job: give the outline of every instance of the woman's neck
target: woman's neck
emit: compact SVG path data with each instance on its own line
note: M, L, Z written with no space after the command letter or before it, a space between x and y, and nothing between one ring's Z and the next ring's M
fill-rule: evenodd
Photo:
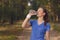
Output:
M38 20L40 22L44 21L43 18L44 17L39 17Z

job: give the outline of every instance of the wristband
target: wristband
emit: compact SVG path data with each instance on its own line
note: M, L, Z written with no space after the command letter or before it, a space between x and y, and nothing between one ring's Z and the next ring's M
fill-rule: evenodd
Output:
M32 16L28 14L26 17L26 18L30 18Z

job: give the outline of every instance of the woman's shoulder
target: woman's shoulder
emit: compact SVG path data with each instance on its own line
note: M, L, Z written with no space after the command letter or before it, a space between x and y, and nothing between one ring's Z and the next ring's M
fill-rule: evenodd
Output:
M35 19L31 19L30 22L31 25L37 21Z
M36 22L36 19L30 19L30 21L31 23Z
M47 25L51 24L49 23L48 21Z
M50 27L50 23L47 23L47 26Z
M47 24L48 25L50 25L49 21Z
M30 21L36 21L36 19L30 19Z

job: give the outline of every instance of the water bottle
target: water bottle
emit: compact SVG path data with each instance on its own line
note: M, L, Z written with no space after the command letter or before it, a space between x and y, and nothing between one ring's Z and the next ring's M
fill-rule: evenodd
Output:
M29 9L29 13L31 13L35 15L37 15L37 11L31 9L30 11Z

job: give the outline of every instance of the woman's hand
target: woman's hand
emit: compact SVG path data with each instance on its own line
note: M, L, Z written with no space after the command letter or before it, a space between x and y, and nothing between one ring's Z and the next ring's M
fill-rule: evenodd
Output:
M30 19L32 15L30 13L25 17L29 19Z
M30 19L31 17L32 16L36 14L30 13L25 17Z
M29 10L29 11L28 15L33 16L31 15L36 15L38 13L34 10Z

